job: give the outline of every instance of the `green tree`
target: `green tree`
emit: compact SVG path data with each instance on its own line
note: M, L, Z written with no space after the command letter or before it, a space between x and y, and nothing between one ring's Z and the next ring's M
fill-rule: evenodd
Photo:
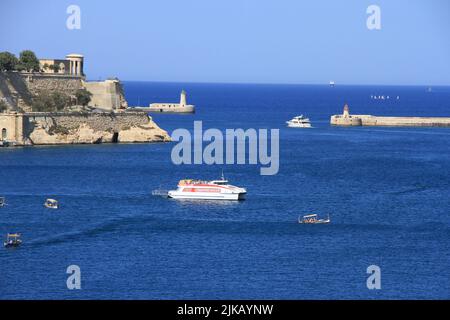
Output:
M25 70L29 72L36 72L40 71L40 68L39 61L36 56L34 52L30 50L25 50L20 53L19 62L19 63L24 69Z
M83 106L87 106L91 100L92 93L85 89L78 89L75 94L77 101L77 103L82 105Z
M45 90L41 90L38 94L33 97L32 102L32 110L36 112L54 112L63 110L70 105L70 97L64 93L57 91L52 91L52 92Z
M0 71L8 71L15 70L18 63L19 62L15 55L9 52L0 52Z
M51 65L48 67L51 71L52 69L54 73L58 73L60 69L60 66L57 64L52 64L54 65Z
M69 106L70 102L70 98L66 94L59 92L52 92L51 95L51 99L53 107L53 109L56 109L56 111L60 111L64 109Z
M15 70L20 71L25 71L26 69L24 65L19 62L16 66L15 69Z
M32 111L37 112L51 112L55 111L55 109L52 98L49 93L45 91L41 91L38 95L34 96L32 100Z

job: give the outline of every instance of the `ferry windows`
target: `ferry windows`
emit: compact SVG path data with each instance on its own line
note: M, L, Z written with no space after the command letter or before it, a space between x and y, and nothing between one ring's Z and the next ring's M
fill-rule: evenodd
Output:
M185 188L184 187L183 192L196 192L213 193L221 193L221 189L217 188Z
M220 189L216 188L193 188L192 192L198 192L215 193L220 193L221 191Z

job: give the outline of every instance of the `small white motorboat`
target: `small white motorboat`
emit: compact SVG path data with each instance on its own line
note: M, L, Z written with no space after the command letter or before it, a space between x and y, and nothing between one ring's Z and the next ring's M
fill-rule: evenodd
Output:
M16 233L17 234L9 234L8 232L6 240L4 242L4 246L5 248L16 247L20 246L22 244L22 240L20 238L21 235Z
M0 207L2 207L6 205L6 199L4 197L0 197Z
M51 209L58 209L58 201L54 199L47 199L44 204L45 207Z
M288 127L299 128L311 128L311 124L309 119L302 115L298 116L297 116L290 120L286 122Z
M319 219L317 214L310 214L312 215L308 215L301 217L298 218L298 222L301 224L327 224L331 222L329 215L328 215L327 219Z

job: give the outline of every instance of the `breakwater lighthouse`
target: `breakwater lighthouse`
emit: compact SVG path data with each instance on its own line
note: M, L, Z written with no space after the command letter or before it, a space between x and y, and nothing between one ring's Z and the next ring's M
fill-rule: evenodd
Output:
M345 104L343 110L343 117L345 118L349 118L350 116L349 112L349 108L348 104Z
M180 107L185 107L187 105L186 98L186 91L184 90L182 90L180 96Z
M195 107L196 106L187 104L187 99L186 97L187 95L185 90L182 90L180 96L180 102L178 103L153 103L149 105L149 108L139 108L151 112L156 112L177 113L194 113L195 111Z
M375 126L398 127L450 127L450 117L405 117L383 116L363 115L359 114L357 115L351 115L347 104L345 104L342 115L335 115L331 116L330 123L331 125L340 126Z
M350 112L348 104L345 104L344 106L342 115L335 115L331 117L331 123L332 125L345 126L361 126L362 122L360 118L350 115Z

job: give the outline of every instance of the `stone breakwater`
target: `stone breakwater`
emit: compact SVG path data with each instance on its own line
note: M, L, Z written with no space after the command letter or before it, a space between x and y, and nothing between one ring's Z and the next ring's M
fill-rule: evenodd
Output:
M46 145L69 144L127 143L164 142L171 140L167 132L161 129L146 113L141 112L81 113L64 113L18 113L0 114L0 129L5 131L6 139L12 145Z
M333 115L330 120L330 124L338 126L381 126L404 127L450 127L450 117L388 117L382 116L382 117L370 115L350 115L346 116L342 115Z

